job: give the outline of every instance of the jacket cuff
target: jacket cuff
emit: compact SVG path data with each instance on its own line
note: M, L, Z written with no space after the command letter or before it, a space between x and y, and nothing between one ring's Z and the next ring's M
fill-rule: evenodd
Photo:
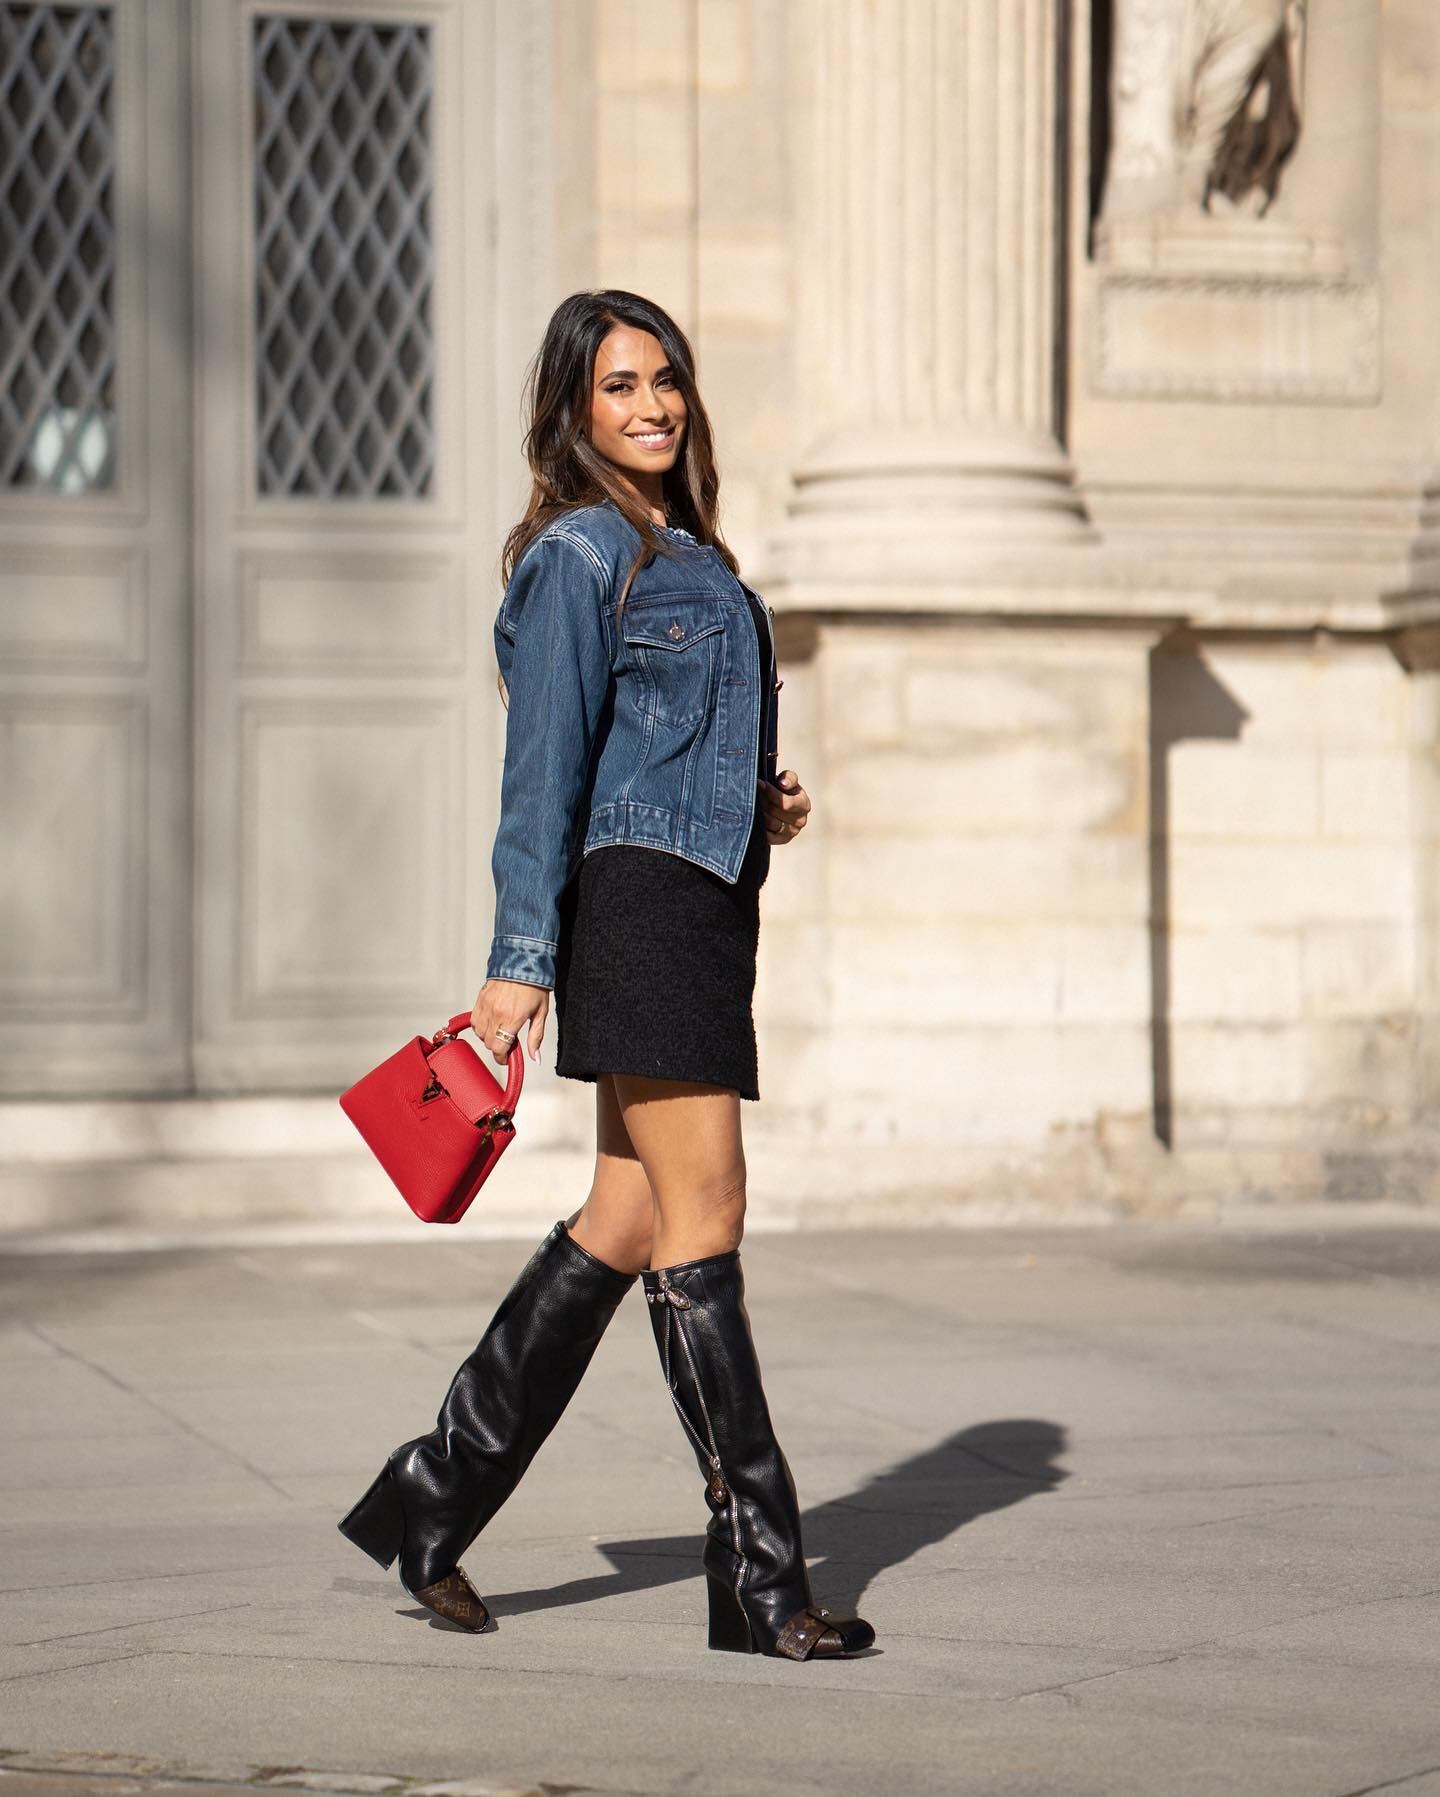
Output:
M485 977L525 983L553 990L556 980L556 966L557 944L543 939L511 935L497 935L493 939Z

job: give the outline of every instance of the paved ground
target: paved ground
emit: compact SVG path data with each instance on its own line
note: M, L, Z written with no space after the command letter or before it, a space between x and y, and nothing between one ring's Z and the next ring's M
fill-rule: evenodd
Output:
M333 1526L395 1442L421 1429L531 1244L418 1236L413 1243L13 1257L0 1263L1 1521L0 1797L213 1786L354 1791L741 1793L1251 1793L1440 1794L1440 1229L1340 1225L1284 1230L1155 1225L1090 1230L755 1236L746 1246L752 1315L777 1419L807 1508L807 1544L821 1601L863 1605L884 1649L856 1662L801 1667L708 1652L703 1643L699 1479L663 1390L639 1292L627 1299L576 1402L514 1498L465 1561L502 1623L478 1639L438 1625Z

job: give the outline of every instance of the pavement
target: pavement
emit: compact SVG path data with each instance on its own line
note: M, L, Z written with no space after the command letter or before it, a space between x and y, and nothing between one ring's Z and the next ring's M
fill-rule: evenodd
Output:
M639 1289L627 1297L577 1397L523 1484L464 1560L500 1623L478 1638L438 1623L334 1527L394 1444L429 1427L446 1385L534 1244L435 1233L369 1244L264 1239L146 1252L15 1253L0 1261L1 1797L274 1789L464 1797L484 1794L1012 1793L1438 1797L1440 1788L1440 1230L1434 1217L1378 1223L1363 1212L1245 1223L751 1235L744 1246L751 1314L773 1410L805 1507L806 1544L819 1601L863 1610L879 1631L876 1651L852 1661L796 1665L708 1651L698 1547L706 1516L697 1470L665 1394Z

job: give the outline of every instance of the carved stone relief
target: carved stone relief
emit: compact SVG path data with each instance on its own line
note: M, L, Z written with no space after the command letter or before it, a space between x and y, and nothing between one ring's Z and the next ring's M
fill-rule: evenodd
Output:
M1266 217L1301 129L1305 0L1114 0L1104 17L1111 35L1108 72L1107 136L1103 198L1093 240L1098 275L1089 360L1093 390L1108 396L1237 402L1373 404L1379 389L1379 306L1376 288L1350 273L1344 241L1327 220Z
M1107 223L1142 216L1177 217L1221 209L1262 214L1274 199L1283 166L1298 142L1301 120L1305 0L1115 0L1111 96L1111 144L1102 215Z
M1111 396L1206 400L1243 403L1258 401L1372 403L1380 396L1379 297L1374 285L1330 280L1209 276L1139 276L1113 272L1100 283L1091 366L1093 391Z

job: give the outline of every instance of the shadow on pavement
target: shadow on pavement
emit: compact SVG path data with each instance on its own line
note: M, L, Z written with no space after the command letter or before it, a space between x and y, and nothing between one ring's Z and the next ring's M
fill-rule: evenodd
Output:
M1068 1475L1054 1463L1066 1447L1066 1432L1059 1424L1035 1419L990 1420L955 1432L933 1447L878 1474L850 1494L821 1503L803 1514L804 1540L818 1599L836 1609L856 1607L874 1579L979 1517L1052 1489ZM616 1571L541 1589L486 1593L496 1614L519 1614L660 1587L693 1577L701 1571L702 1534L601 1542ZM697 1487L696 1508L704 1512L703 1496Z

